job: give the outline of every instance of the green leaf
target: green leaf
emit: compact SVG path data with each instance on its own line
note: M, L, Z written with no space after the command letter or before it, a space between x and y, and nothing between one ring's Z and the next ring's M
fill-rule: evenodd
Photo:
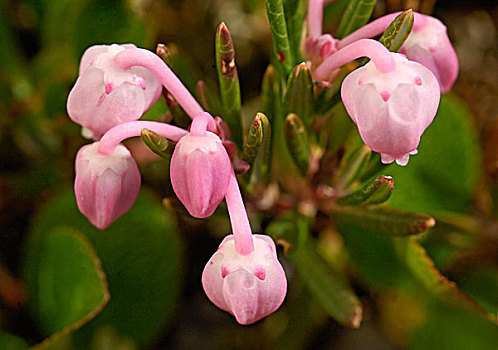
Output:
M480 175L481 165L479 147L475 130L471 122L471 117L466 107L455 96L443 95L438 112L433 123L422 136L418 154L409 158L410 162L406 167L392 166L381 171L385 174L391 175L396 181L396 188L390 200L390 204L397 207L427 213L431 213L440 210L466 212L473 198Z
M394 182L391 177L382 175L376 178L368 183L358 190L348 195L341 198L337 201L338 204L353 205L362 203L375 204L381 203L387 201L391 195L394 188Z
M305 21L305 13L303 3L303 1L299 0L284 0L284 10L288 32L289 40L292 54L294 58L293 65L303 61L300 51L300 46L302 37L303 25Z
M394 52L398 51L401 47L410 34L414 23L414 18L413 11L410 9L399 14L395 19L389 26L378 41L391 51Z
M340 274L325 263L312 246L304 244L292 254L290 256L298 273L305 282L310 291L329 314L338 322L344 326L354 328L359 328L362 317L362 307L360 302L345 279Z
M219 100L219 96L215 93L211 87L206 84L206 82L199 80L196 85L195 92L196 90L196 96L198 100L202 107L212 115L222 115L221 107L221 103Z
M495 320L495 317L487 312L460 290L455 283L449 280L436 269L432 260L426 253L425 249L413 238L399 239L395 241L395 247L399 258L417 281L432 295L442 301L450 305L459 307L465 310L477 312L491 320Z
M301 63L294 68L288 80L287 87L284 99L285 115L292 113L296 113L306 126L307 130L309 130L313 121L313 83L310 70L305 63Z
M163 91L163 95L174 122L178 126L183 128L187 128L190 126L192 119L188 115L173 97L170 92L164 89Z
M266 3L267 14L270 26L276 55L285 77L289 75L294 65L294 60L291 49L286 24L283 4L281 0L267 0Z
M142 129L141 134L142 139L146 145L150 149L155 153L160 156L164 158L169 159L173 151L174 147L172 143L167 140L167 139L148 129Z
M342 17L338 28L336 33L336 37L342 38L353 32L367 23L370 18L374 8L376 0L351 0L348 5Z
M40 248L44 235L58 227L70 227L84 234L92 243L100 259L108 281L111 298L110 302L100 315L82 328L75 335L79 348L88 349L90 342L96 331L105 326L111 326L119 333L133 338L139 346L148 343L163 329L173 310L179 292L181 252L179 239L177 235L172 215L164 211L158 198L142 190L132 209L103 231L95 229L77 209L73 191L68 190L45 204L33 222L25 256L24 274L29 290L37 290L36 277L37 266L32 263L40 259Z
M394 208L379 206L366 207L346 206L337 206L332 209L335 219L342 224L354 224L359 227L373 232L390 236L405 236L418 234L423 232L435 225L435 220L428 216Z
M36 244L31 243L28 248L34 256L36 260L28 260L31 275L27 282L30 291L36 291L30 299L31 307L46 332L52 335L39 345L43 348L53 345L66 336L72 333L90 321L103 310L110 298L107 282L99 259L96 254L92 245L85 236L70 226L59 226L45 231Z
M261 109L264 114L268 117L270 122L272 122L274 117L275 111L275 105L279 100L280 96L276 96L276 90L275 86L277 82L276 81L276 73L274 68L272 65L268 65L263 77L261 91Z
M368 163L368 160L372 151L367 145L362 145L357 148L349 155L346 153L340 164L339 170L337 174L332 181L337 188L341 189L346 188L358 178L361 174L365 168Z
M412 336L409 345L409 349L416 350L436 349L441 350L468 350L470 349L489 350L495 349L498 342L498 328L496 324L488 321L476 314L472 313L456 308L452 308L440 302L433 301L428 304L425 325L415 331Z
M271 126L267 117L262 113L258 113L254 119L249 132L246 143L244 147L243 160L247 161L252 166L246 176L251 179L251 183L261 183L266 184L270 181L271 160Z
M303 176L307 174L310 158L310 145L306 130L302 121L297 115L292 113L287 116L285 122L285 137L288 150Z
M242 120L240 88L236 64L235 63L235 51L231 36L225 24L223 22L218 25L216 33L215 47L216 55L216 61L221 99L224 109L223 120L226 122L230 129L233 141L242 149L243 143L242 128L243 130Z
M0 348L4 350L21 350L28 349L28 344L22 339L18 337L8 333L1 331L0 332Z

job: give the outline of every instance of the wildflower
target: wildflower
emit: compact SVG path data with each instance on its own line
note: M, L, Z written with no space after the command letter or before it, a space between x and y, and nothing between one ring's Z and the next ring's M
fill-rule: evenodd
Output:
M78 208L89 220L96 227L103 230L132 207L138 194L141 181L140 174L137 166L126 147L119 144L111 155L104 155L98 152L99 142L81 147L77 155L75 164L76 176L74 187Z
M416 62L410 61L400 54L391 53L395 63L395 69L387 72L381 72L373 61L351 73L342 82L341 95L347 112L358 127L360 135L364 141L372 150L381 153L383 163L390 163L395 160L400 165L407 165L410 154L415 154L422 133L431 123L436 113L440 97L439 83L429 69Z
M207 263L202 275L202 281L203 287L208 297L217 307L232 314L240 324L251 324L265 317L279 308L285 298L287 287L286 277L283 268L278 261L274 241L267 235L253 235L254 243L254 249L250 254L244 255L238 253L235 247L234 236L229 234L222 242L218 250Z
M117 66L114 61L114 57L121 52L131 50L137 50L134 45L120 45L114 44L109 46L101 45L93 46L86 50L81 60L79 72L81 73L69 95L67 105L68 114L73 121L84 127L85 135L98 141L104 133L111 128L123 122L137 120L160 96L162 89L160 82L151 72L142 67L134 67L124 70Z

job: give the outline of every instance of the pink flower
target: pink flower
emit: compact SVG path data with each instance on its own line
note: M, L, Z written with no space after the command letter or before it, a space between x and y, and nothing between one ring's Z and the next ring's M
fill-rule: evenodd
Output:
M226 194L231 174L231 163L228 155L219 137L211 132L205 132L203 136L192 132L181 138L176 146L171 160L170 171L170 175L173 188L176 194L180 200L185 206L191 215L197 218L204 218L210 216L215 210Z
M341 90L341 95L348 114L357 125L361 136L364 141L372 150L381 153L383 163L390 163L394 160L401 165L407 165L410 154L415 154L422 133L431 123L436 113L440 97L439 83L429 69L418 63L410 61L400 54L391 53L397 65L393 71L382 73L378 70L376 65L372 62L354 71L345 78Z
M126 50L137 50L133 44L121 45L114 44L109 46L101 45L93 46L86 50L81 60L79 71L80 75L69 95L67 105L68 114L72 120L85 128L86 134L97 141L109 129L123 122L137 120L157 100L161 93L162 87L158 79L148 70L142 67L135 67L125 70L118 67L114 61L114 57L119 53Z
M219 308L235 316L237 322L244 325L251 324L265 317L279 308L285 297L287 289L287 282L284 270L278 261L274 241L266 235L253 235L254 243L254 251L246 255L242 255L236 252L233 235L228 235L222 242L218 250L207 263L202 275L202 281L203 287L209 299Z
M75 164L76 176L74 188L79 210L85 215L94 226L103 230L132 207L138 194L141 181L140 174L136 164L126 147L119 144L111 155L103 155L98 152L99 141L81 148L77 154Z
M402 47L400 52L405 53L409 59L420 63L430 69L439 82L442 94L450 90L458 75L459 65L455 51L448 37L446 27L443 23L434 17L417 14L420 17L415 19L422 21L425 17L425 25L420 29L416 30L414 29Z
M330 34L324 34L316 38L310 37L306 39L305 44L303 55L305 58L311 61L313 65L319 65L323 60L337 51L336 46L337 40L333 38Z

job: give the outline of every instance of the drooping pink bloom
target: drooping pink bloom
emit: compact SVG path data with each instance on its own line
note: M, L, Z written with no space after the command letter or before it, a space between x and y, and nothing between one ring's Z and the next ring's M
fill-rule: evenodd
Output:
M103 230L132 207L139 192L141 180L138 168L126 147L119 144L111 155L104 155L98 152L99 142L95 142L81 148L77 154L75 163L76 177L74 187L78 208L89 220L96 227Z
M218 205L223 199L227 190L232 169L230 159L220 138L212 132L206 130L208 122L215 129L213 118L206 113L202 113L193 119L190 133L180 139L176 146L171 160L170 171L170 177L174 191L191 215L197 218L204 218L212 215Z
M232 314L240 324L247 325L258 321L278 309L284 300L287 290L287 282L284 270L278 261L274 241L267 235L253 235L254 249L250 254L244 255L238 253L235 247L234 236L229 234L222 242L217 251L208 262L202 274L202 281L203 287L208 297L217 307Z
M394 71L380 72L375 63L371 61L366 65L352 72L344 79L341 90L342 99L348 113L357 126L362 139L372 150L381 153L383 163L390 163L394 160L401 165L407 165L410 154L415 154L422 134L431 123L436 113L440 97L440 91L438 81L428 68L416 62L410 61L402 54L390 53L396 62Z
M433 17L420 14L416 14L425 18L425 25L417 30L414 29L405 42L399 52L405 53L409 59L420 63L431 70L439 81L440 87L442 93L449 91L452 87L457 77L459 69L458 59L454 49L448 37L446 26L440 21Z
M126 50L137 50L133 44L121 45L114 44L109 46L101 45L93 46L86 50L81 60L78 78L68 97L67 110L71 119L85 128L86 132L91 138L98 140L109 129L123 122L137 120L160 97L162 86L158 79L148 70L142 67L132 67L126 70L120 68L114 63L114 58L117 54Z

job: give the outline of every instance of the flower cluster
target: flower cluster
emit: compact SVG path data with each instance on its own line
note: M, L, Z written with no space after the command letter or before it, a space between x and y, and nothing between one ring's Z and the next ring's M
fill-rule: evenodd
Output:
M331 81L337 78L340 66L359 57L368 57L371 61L348 75L341 86L341 97L349 115L356 125L363 140L371 149L381 154L382 162L387 164L395 161L400 165L407 165L410 155L416 154L421 135L433 120L439 104L440 94L450 90L458 74L458 60L446 32L446 28L438 19L414 12L414 22L412 31L400 50L401 54L390 52L378 42L370 39L384 32L398 14L386 15L364 26L341 40L334 39L330 34L322 35L322 22L323 0L310 0L308 12L308 32L303 54L310 62L313 79Z
M180 81L160 58L151 52L131 45L100 45L89 48L83 55L80 65L80 75L68 98L67 108L70 118L83 127L83 135L94 140L92 144L83 146L78 153L75 164L76 176L74 187L79 210L99 229L105 229L133 206L139 191L141 179L137 164L125 146L121 144L124 139L141 135L142 129L148 129L176 143L170 166L170 176L173 189L190 214L197 218L205 218L212 215L222 200L226 198L233 234L228 236L206 266L202 279L203 286L210 300L220 308L233 314L240 324L251 324L273 312L281 305L286 294L287 283L284 271L277 259L275 245L270 237L262 235L253 236L229 154L233 152L233 143L224 139L228 133L223 122L204 111ZM164 123L137 120L161 95L162 85L174 97L192 119L189 131Z

